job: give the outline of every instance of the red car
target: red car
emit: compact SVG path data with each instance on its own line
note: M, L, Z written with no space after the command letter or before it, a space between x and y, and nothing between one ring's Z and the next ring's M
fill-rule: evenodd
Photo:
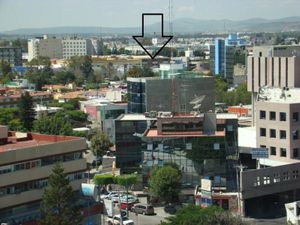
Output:
M121 202L121 209L126 209L126 202ZM128 203L128 210L131 210L132 206L133 208L134 203Z

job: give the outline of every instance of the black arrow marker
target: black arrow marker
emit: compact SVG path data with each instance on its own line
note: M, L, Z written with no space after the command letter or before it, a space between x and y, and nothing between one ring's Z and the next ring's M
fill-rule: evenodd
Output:
M152 59L154 59L168 43L173 37L174 36L165 36L164 33L164 25L163 14L161 13L143 13L142 16L142 35L136 36L132 36L133 38L143 49L151 58ZM147 16L161 16L161 34L163 38L168 38L168 39L160 49L153 55L150 53L148 51L143 45L144 44L141 44L137 38L143 38L144 36L144 17Z

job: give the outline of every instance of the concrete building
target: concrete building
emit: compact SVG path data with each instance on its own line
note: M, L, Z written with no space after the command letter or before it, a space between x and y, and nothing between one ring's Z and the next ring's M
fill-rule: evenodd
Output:
M214 92L214 77L195 77L182 74L181 78L169 79L160 79L155 77L151 78L127 78L128 102L128 113L141 113L153 111L189 112L196 111L200 108L201 112L206 112L210 110L214 110L215 93Z
M28 61L30 61L35 58L40 57L38 56L48 57L51 59L61 59L63 55L62 50L62 39L61 39L54 37L49 37L46 35L42 36L44 37L37 37L34 39L29 39L28 42Z
M59 160L64 168L64 172L68 174L71 185L75 191L79 191L80 184L84 182L84 173L87 169L86 161L83 157L83 153L87 148L85 139L74 137L58 136L29 133L21 134L14 132L8 132L7 127L2 126L0 129L1 142L0 151L0 223L16 224L20 224L40 218L40 203L44 189L47 185L47 180L52 172L53 165Z
M13 47L0 47L0 61L2 61L2 60L9 63L12 67L17 66L22 66L22 50L21 48Z
M63 58L65 59L69 59L73 56L79 56L92 55L93 53L93 47L92 43L90 39L86 39L74 37L70 38L67 38L62 40L63 54Z
M296 162L300 159L300 134L299 136L300 129L299 124L300 126L300 89L296 88L283 89L277 88L261 88L259 93L255 102L256 114L255 119L256 117L257 146L269 149L269 159L264 163L272 167L272 161L279 161L291 163Z
M300 49L300 45L277 45L273 46L254 46L253 49L253 57L284 57L299 56Z
M258 92L260 87L268 86L271 87L281 87L279 88L288 87L292 88L295 87L300 87L300 57L293 56L289 57L248 57L247 78L247 90L250 92L254 93L254 94Z

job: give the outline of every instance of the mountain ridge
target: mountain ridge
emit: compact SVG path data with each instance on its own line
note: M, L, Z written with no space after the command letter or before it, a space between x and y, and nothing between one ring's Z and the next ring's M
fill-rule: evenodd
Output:
M295 31L300 31L300 17L295 16L276 19L252 18L238 21L226 19L216 20L211 19L209 20L203 20L192 18L181 18L173 20L173 29L174 33L207 33L230 32L272 32ZM0 34L7 35L30 35L53 34L128 34L137 35L141 33L141 27L113 27L91 26L56 26L52 27L32 28L23 28L0 32ZM162 24L156 23L144 27L147 32L156 32ZM164 21L165 33L169 32L169 21Z

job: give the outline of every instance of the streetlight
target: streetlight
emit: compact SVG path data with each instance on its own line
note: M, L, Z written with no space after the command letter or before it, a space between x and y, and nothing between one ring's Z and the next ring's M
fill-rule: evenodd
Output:
M235 166L236 170L236 176L237 184L238 200L238 212L240 216L242 215L243 211L241 205L241 182L240 184L241 173L245 167L246 168L248 167L246 166L241 165L237 165Z

